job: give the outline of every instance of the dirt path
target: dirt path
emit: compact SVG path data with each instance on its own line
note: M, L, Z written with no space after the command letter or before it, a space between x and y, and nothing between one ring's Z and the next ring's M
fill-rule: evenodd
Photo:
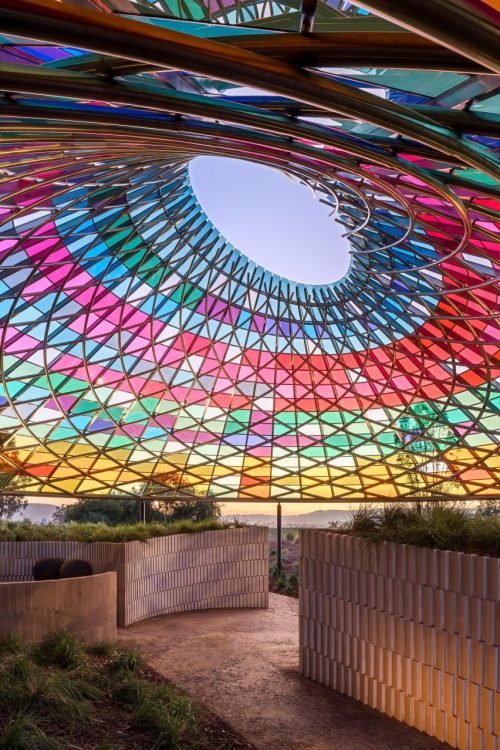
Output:
M121 639L135 642L150 665L163 675L199 699L261 750L443 750L448 747L402 724L308 680L298 675L298 601L287 597L271 594L270 610L225 610L169 615L138 623L120 632Z

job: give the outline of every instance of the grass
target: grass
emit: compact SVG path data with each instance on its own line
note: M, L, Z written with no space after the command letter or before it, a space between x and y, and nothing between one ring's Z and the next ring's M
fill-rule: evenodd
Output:
M299 549L298 540L299 532L297 528L284 531L282 539L282 569L279 575L277 571L277 538L276 529L269 529L270 545L270 553L271 563L269 571L269 579L270 591L281 594L293 597L298 597L299 570Z
M195 701L147 668L137 653L110 643L83 646L70 632L59 632L54 634L39 646L24 644L14 636L0 642L0 750L62 750L66 748L85 750L136 750L141 747L156 750L229 750L251 747Z
M391 503L382 507L362 506L352 512L349 520L344 524L333 527L333 531L344 533L351 533L370 542L396 542L434 548L483 554L500 555L500 516L484 516L459 503L442 503L405 504Z
M8 719L0 739L0 750L55 750L58 746L51 741L36 725L29 714L14 716Z
M24 521L15 523L7 522L0 522L0 541L53 541L110 542L145 541L151 538L177 534L183 534L225 529L239 527L245 525L238 522L225 522L214 519L204 521L194 522L186 520L169 523L139 523L131 525L120 525L112 527L102 523L93 524L89 523L71 523L59 525L53 524L42 525Z
M270 567L270 586L272 591L289 596L296 597L298 596L298 588L299 582L298 573L298 569L294 572L288 574L283 568L278 575L276 565Z
M38 658L41 663L49 664L60 668L66 670L76 669L85 663L85 654L82 645L75 638L73 634L67 631L63 631L52 634L48 637L38 652Z

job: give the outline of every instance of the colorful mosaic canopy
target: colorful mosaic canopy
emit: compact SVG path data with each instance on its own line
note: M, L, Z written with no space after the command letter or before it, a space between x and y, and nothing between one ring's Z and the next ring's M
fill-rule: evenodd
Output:
M0 448L0 484L3 492L134 495L194 491L222 499L353 500L448 494L465 496L500 495L498 286L500 194L496 150L500 142L499 19L488 2L368 0L361 9L342 0L314 3L213 0L89 0L76 3L29 0L3 0L0 9L0 214ZM352 247L351 269L339 282L305 286L272 274L232 247L205 215L189 182L189 160L207 154L245 159L276 167L311 186L344 226Z

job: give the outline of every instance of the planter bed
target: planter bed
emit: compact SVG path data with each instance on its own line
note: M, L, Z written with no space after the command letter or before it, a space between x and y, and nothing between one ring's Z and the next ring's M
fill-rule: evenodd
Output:
M95 573L117 571L117 587L118 625L123 627L142 619L168 613L199 609L235 607L268 607L268 568L269 562L268 529L263 527L242 527L156 537L143 541L118 542L36 541L0 541L0 581L29 581L35 560L46 557L77 558L90 562Z
M352 535L319 530L302 530L300 570L300 669L302 674L411 725L461 750L497 750L500 744L500 560L494 557L387 542L370 544Z

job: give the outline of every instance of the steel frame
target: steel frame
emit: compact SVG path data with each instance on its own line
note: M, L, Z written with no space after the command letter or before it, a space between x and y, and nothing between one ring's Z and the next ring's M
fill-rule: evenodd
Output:
M0 298L10 305L4 321L0 375L6 395L5 419L18 419L2 446L0 477L8 493L62 498L65 482L77 496L158 499L164 474L186 492L167 497L192 498L190 487L215 488L215 499L234 502L367 502L422 499L411 471L437 499L446 497L451 483L465 500L500 496L500 468L492 432L496 345L492 334L498 297L494 261L498 227L499 168L495 148L500 129L498 117L473 106L494 95L498 66L499 31L484 14L457 0L402 4L389 0L361 3L398 26L341 18L334 32L311 33L316 4L303 5L302 33L200 37L50 0L4 0L0 9L0 31L54 45L77 45L88 53L37 66L0 62L0 138L0 189L13 226L0 231L0 243L19 232L17 249L0 256L0 280L13 285ZM188 161L207 153L269 164L310 185L344 225L351 242L353 259L348 276L337 284L310 289L253 268L212 229L189 187ZM359 80L320 69L327 66L460 73L466 78L422 105L403 93L381 99ZM40 424L31 417L39 402L34 375L17 380L11 361L23 357L35 371L37 345L29 330L37 328L37 303L43 308L41 348L47 407L59 415L40 438ZM200 381L232 380L237 355L214 357L206 375L194 364L222 342L241 356L257 352L244 378L220 391ZM118 394L134 393L143 417L127 421L95 374L99 370ZM58 386L53 383L60 359L70 359L70 332L79 326L81 392L68 363ZM203 89L203 80L259 87L269 92L256 97L221 96ZM172 395L178 427L164 427L154 396L141 397L143 388ZM96 405L88 426L65 406L63 391L83 410L86 399ZM175 363L186 394L164 375L163 356ZM176 240L168 254L148 213ZM117 345L113 355L103 331L112 319ZM248 406L250 424L232 411L233 399ZM99 250L87 221L98 227L107 251ZM166 450L143 436L148 430L161 434ZM50 306L39 300L34 289L51 289ZM173 76L186 77L186 91L172 89ZM247 329L234 323L243 310L252 320ZM172 298L178 307L170 320L162 311ZM279 420L281 412L301 418L291 426ZM402 443L399 449L386 447L389 433ZM326 117L331 124L305 122L302 117ZM42 232L36 211L51 218ZM241 458L240 490L232 490ZM223 419L207 418L207 410L223 413ZM245 443L231 443L230 435L245 436ZM78 311L75 302L80 293L87 299ZM178 327L162 340L173 319ZM448 414L461 413L457 428ZM39 466L52 472L36 479ZM274 402L272 416L261 404ZM235 432L221 433L219 421ZM116 245L124 225L129 233ZM287 370L294 387L284 385ZM84 243L72 252L75 237ZM135 260L134 246L145 249ZM130 448L119 449L121 436Z

